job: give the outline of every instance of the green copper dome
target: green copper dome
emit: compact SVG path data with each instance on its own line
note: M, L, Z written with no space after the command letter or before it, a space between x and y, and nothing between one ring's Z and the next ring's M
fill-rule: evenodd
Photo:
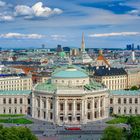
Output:
M52 78L84 78L88 77L88 75L85 71L80 68L72 66L69 66L65 67L61 69L57 70L52 74Z
M67 55L66 54L65 52L59 52L59 54L58 55L63 58Z

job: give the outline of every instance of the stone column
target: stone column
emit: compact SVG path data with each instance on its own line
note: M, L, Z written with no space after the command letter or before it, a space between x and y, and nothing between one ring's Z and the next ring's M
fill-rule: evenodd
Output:
M93 96L92 103L92 120L94 120L94 110L95 112L94 105L94 98Z
M48 97L46 97L46 120L50 120L48 119L49 115L48 112L49 108L48 103Z
M76 113L75 115L76 111L76 100L74 98L73 103L73 116L72 116L74 123L76 119Z
M87 121L87 98L85 98L85 110L84 114L85 124Z
M100 98L99 96L98 103L98 109L99 115L98 116L100 119Z
M85 111L84 104L84 99L82 99L82 103L81 114L82 123L84 123L84 117L85 119L84 114L84 109Z
M35 98L34 93L32 93L32 99L31 97L32 101L31 99L32 105L32 111L31 109L32 113L32 117L35 118L36 117L35 114L36 105L35 102L36 99Z
M39 102L40 100L40 119L42 119L43 118L42 113L42 107L43 109L42 104L42 99L41 96Z
M66 117L68 117L67 112L67 99L65 99L64 107L65 109L64 115L65 113L64 117L65 115L64 119L64 122L67 122L68 118Z
M55 99L55 107L54 111L55 109L54 115L55 113L55 123L58 124L59 120L58 116L59 106L59 102L57 96Z
M106 107L106 102L105 104L106 98L104 95L103 100L103 105L104 113L104 117L105 117L109 116L107 115L108 113L108 109ZM114 102L113 103L116 101L114 100L113 99ZM108 103L107 102L107 104L108 104Z

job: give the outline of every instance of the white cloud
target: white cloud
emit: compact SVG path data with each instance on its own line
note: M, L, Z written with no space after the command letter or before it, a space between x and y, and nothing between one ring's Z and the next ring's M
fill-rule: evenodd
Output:
M24 5L17 5L15 8L15 16L25 16L25 18L35 18L39 17L42 18L46 18L52 15L61 14L63 11L61 9L57 8L52 9L48 7L44 7L42 2L39 2L37 3L31 7Z
M128 12L128 14L135 15L139 15L140 14L140 10L136 9L138 10L132 10Z
M3 7L7 4L5 2L1 1L0 2L0 7Z
M13 33L8 33L6 34L0 34L0 38L10 38L23 39L40 39L45 37L45 35L37 34L27 34Z
M17 5L15 8L15 16L20 16L33 15L33 9L25 5Z
M89 37L105 37L118 36L131 36L140 35L140 32L112 32L114 33L110 33L96 34L90 34Z
M56 35L51 35L51 39L55 41L65 41L63 42L67 41L66 36L64 35L60 35L54 34Z
M12 16L8 15L4 15L0 14L0 21L12 21L14 18Z

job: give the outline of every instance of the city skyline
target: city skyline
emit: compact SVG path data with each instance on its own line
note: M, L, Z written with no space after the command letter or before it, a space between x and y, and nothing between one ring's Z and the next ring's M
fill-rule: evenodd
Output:
M48 48L54 48L58 44L62 44L62 46L66 46L81 47L81 35L83 31L85 34L85 43L87 48L125 48L126 44L130 44L134 43L136 44L140 44L139 40L140 32L139 26L140 22L140 2L133 0L114 0L110 2L109 0L101 0L100 2L96 0L88 0L84 3L82 0L68 1L64 0L60 0L59 3L55 0L53 1L49 0L45 1L38 1L32 0L24 1L18 0L14 1L7 0L3 1L0 1L0 24L1 28L0 33L0 47L7 48L17 48L40 47L42 43Z

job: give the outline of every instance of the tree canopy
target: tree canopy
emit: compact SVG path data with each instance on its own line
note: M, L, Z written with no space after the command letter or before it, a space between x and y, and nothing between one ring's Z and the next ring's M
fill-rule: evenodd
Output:
M1 124L0 129L0 140L37 140L36 136L31 133L30 129L29 129L25 127L3 127Z
M123 140L124 134L123 135L123 130L124 129L120 128L114 126L111 126L107 127L104 131L104 132L103 136L101 140Z

